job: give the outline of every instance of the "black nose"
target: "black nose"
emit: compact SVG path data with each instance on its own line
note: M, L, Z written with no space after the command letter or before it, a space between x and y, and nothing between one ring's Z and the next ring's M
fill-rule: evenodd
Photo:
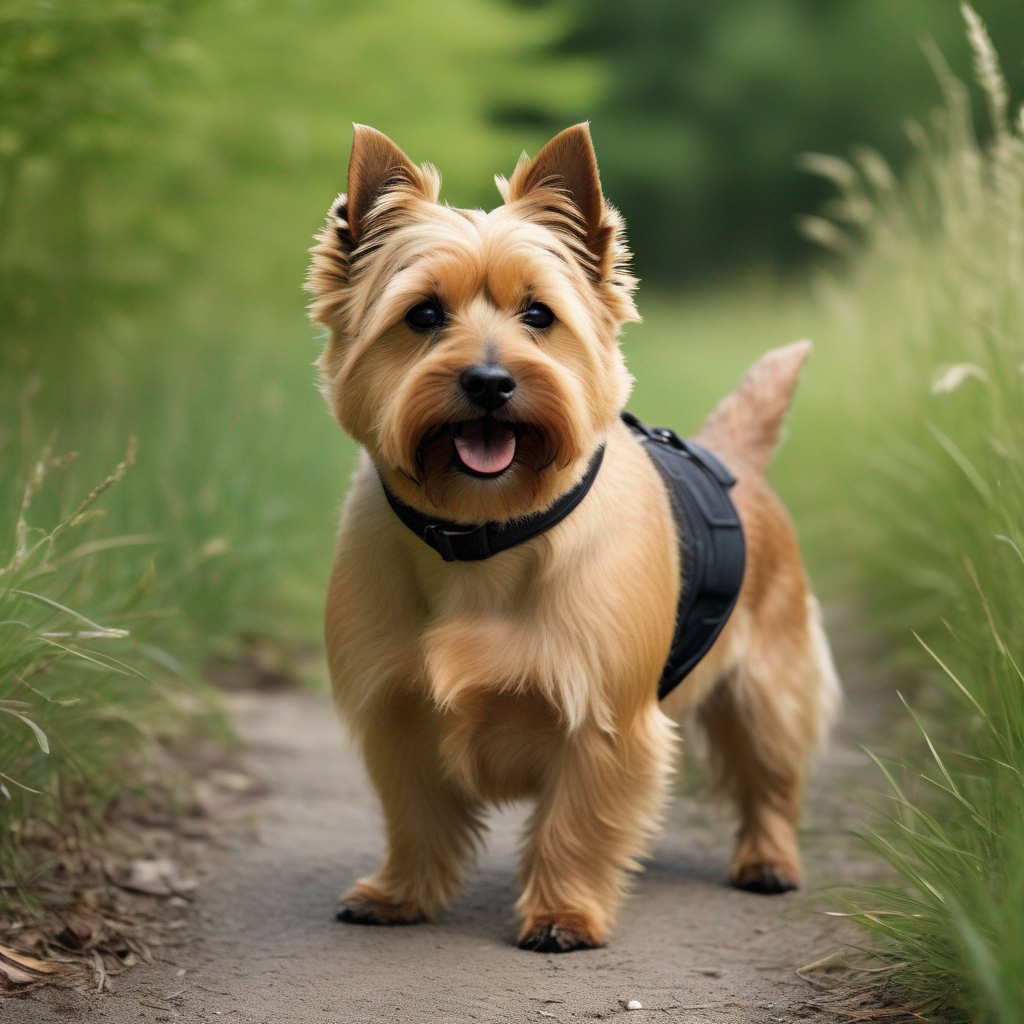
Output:
M494 364L478 364L465 369L460 376L460 383L466 395L472 403L488 411L492 411L506 404L511 398L516 386L515 381L505 368Z

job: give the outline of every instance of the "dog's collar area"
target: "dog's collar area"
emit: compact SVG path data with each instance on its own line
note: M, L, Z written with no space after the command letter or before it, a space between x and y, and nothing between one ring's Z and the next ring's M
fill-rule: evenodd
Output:
M603 460L604 445L594 455L585 475L577 485L557 499L549 509L534 515L505 523L487 522L475 527L468 527L462 524L426 517L397 498L382 481L382 488L389 504L402 523L439 554L446 562L483 560L540 535L560 522L574 510L591 488Z
M664 428L648 428L631 414L623 412L622 419L638 437L662 477L668 491L680 541L682 580L672 645L658 685L658 700L666 698L708 652L732 614L743 583L746 555L742 523L728 492L737 481L731 472L710 452Z
M666 485L679 537L682 578L674 637L658 686L658 700L666 698L707 653L724 628L736 604L744 578L746 551L741 521L728 492L737 481L725 465L709 451L665 428L649 428L625 411L620 416L642 444ZM604 454L603 445L595 454L584 478L543 513L505 524L489 522L476 527L425 517L393 495L382 481L385 496L398 518L447 562L483 560L541 534L568 516L586 495L597 476Z

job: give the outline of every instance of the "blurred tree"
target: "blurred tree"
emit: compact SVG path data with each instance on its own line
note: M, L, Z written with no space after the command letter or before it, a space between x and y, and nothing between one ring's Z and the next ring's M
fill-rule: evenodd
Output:
M939 95L917 42L933 34L955 68L966 73L968 59L956 0L652 0L632 7L603 0L351 0L2 0L0 12L0 365L113 373L124 363L106 356L144 344L246 337L282 329L303 331L301 282L310 239L334 195L343 188L352 120L387 131L416 161L435 160L446 177L442 197L459 205L495 205L492 174L511 171L520 150L535 152L552 133L580 119L591 120L608 196L624 209L643 276L677 284L744 266L795 263L805 251L792 226L795 214L815 209L828 188L796 170L793 159L801 150L842 151L853 141L870 143L899 163L904 115L926 112ZM1004 55L1024 38L1024 6L1017 0L977 0ZM1011 85L1023 84L1021 60L1005 58Z
M590 118L607 193L625 212L641 275L679 284L711 271L730 275L738 264L792 264L808 251L793 230L794 213L815 208L823 194L820 184L797 172L793 158L802 151L841 152L855 142L872 145L897 164L910 151L903 138L904 118L925 113L938 102L939 93L919 45L923 36L932 36L962 77L968 77L969 59L956 0L654 0L631 6L612 0L553 0L552 7L569 13L574 24L556 50L558 55L595 58L607 67L611 83L605 101L573 115ZM1003 54L1015 54L1024 42L1024 6L1017 0L974 0ZM537 109L505 105L492 112L497 124L534 128L544 117ZM1006 58L1011 85L1024 85L1022 60Z
M98 332L110 337L126 326L121 315L168 278L176 258L189 248L191 234L168 198L167 183L184 178L189 160L180 124L165 103L161 88L187 71L195 56L180 35L192 0L7 0L0 8L0 322L3 326L0 366L40 367L52 360L76 364L80 340Z
M217 343L225 332L264 331L280 310L299 321L307 249L333 197L344 188L352 121L367 122L390 134L417 161L436 159L445 175L444 197L458 204L495 204L494 172L511 172L521 148L543 143L543 129L508 129L489 123L488 110L503 103L531 107L556 124L597 100L603 75L598 60L541 56L565 34L569 17L561 11L517 11L497 0L442 0L429 6L415 0L274 0L3 0L0 17L0 368L116 375L124 362L111 356L141 344L179 343L184 330ZM154 314L141 315L154 295L164 300Z
M497 172L511 173L523 148L537 148L547 139L545 126L506 127L491 123L489 111L508 103L537 110L545 123L562 124L601 99L604 77L600 61L586 57L549 56L570 25L566 12L516 10L500 0L345 0L223 0L205 5L193 22L196 41L217 63L213 79L194 85L186 101L196 120L196 129L219 154L220 175L206 183L204 264L210 269L199 301L203 316L216 317L215 307L230 304L239 327L260 333L270 330L265 305L301 316L308 248L336 194L344 190L353 122L368 124L388 134L415 162L436 162L443 176L442 199L457 205L495 206L500 200L492 179Z

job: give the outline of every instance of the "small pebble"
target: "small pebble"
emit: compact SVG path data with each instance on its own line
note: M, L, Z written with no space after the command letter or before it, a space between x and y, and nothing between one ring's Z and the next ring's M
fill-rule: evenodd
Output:
M627 1010L639 1010L643 1008L642 1004L639 1000L630 1000L627 1004Z

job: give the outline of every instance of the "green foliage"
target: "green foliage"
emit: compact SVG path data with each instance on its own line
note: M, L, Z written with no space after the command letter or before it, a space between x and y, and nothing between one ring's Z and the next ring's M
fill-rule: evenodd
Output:
M170 191L189 163L181 154L181 135L164 95L167 84L187 73L191 56L178 37L191 0L78 0L74 3L13 0L0 9L0 316L5 334L0 366L49 365L51 360L74 360L81 339L128 329L116 315L135 306L166 280L192 239L174 212Z
M315 635L342 469L352 450L331 424L312 386L316 342L306 320L301 285L313 236L344 180L352 120L390 131L416 160L435 158L444 164L446 196L460 203L494 203L493 172L511 171L523 145L539 146L545 138L488 125L486 110L508 96L545 107L555 119L572 103L588 104L602 77L592 61L540 57L565 28L563 14L515 11L493 0L453 0L438 9L407 0L339 6L327 0L260 0L198 4L188 0L90 1L79 4L14 3L0 14L0 116L5 188L0 195L0 317L11 326L0 349L0 439L19 430L12 423L27 374L36 372L34 418L84 452L68 480L100 470L132 433L140 439L140 465L110 499L110 523L117 532L160 535L155 568L171 594L164 635L198 661L243 632ZM139 574L138 553L116 552L98 571L115 592ZM60 514L57 491L44 503L47 514Z
M304 253L333 196L344 187L350 122L363 120L393 134L415 159L442 159L450 197L460 203L494 203L494 171L510 171L523 145L540 145L541 134L506 131L488 124L487 109L506 99L541 107L556 121L591 103L602 77L596 63L582 59L544 59L541 49L557 40L566 19L556 12L518 12L492 0L450 0L439 8L406 0L338 5L327 0L257 0L200 4L193 0L84 0L74 3L15 0L0 11L0 318L6 324L0 367L87 372L107 384L139 350L166 338L167 305L141 316L153 299L252 305L256 289L266 289L277 306L300 314ZM244 330L226 310L216 314L215 327Z
M982 23L965 7L976 73L989 107L992 141L981 145L971 122L969 94L932 53L947 103L928 129L914 129L919 160L901 185L873 159L860 168L815 160L815 165L842 186L832 238L853 226L863 245L851 279L836 293L846 321L845 346L861 363L847 378L864 388L859 419L872 453L865 471L871 520L865 556L881 621L904 646L912 643L911 622L923 633L919 670L945 684L945 712L924 732L932 768L908 772L913 789L893 775L894 811L868 841L903 875L909 889L862 890L851 897L866 924L888 939L894 977L922 1003L957 1020L1012 1022L1024 1017L1024 972L1020 959L1024 910L1024 687L1019 648L1024 618L1024 472L1020 448L1024 423L1024 121L1012 117L998 60Z
M577 110L576 118L590 118L607 194L624 210L643 278L671 282L722 274L724 266L744 262L765 265L807 258L792 227L795 212L814 208L823 193L797 172L792 160L801 150L844 151L853 140L872 144L892 162L901 163L907 152L902 117L922 114L932 102L931 82L920 51L920 39L930 35L957 61L965 51L955 3L930 0L688 0L652 0L641 5L563 0L552 5L571 14L573 26L557 53L599 60L610 76L604 101ZM979 9L1010 47L1024 39L1024 10L1013 0L984 0ZM527 127L544 120L543 111L506 104L494 112L499 123ZM1015 85L1024 85L1024 69L1017 60L1010 68Z
M564 32L566 17L555 11L519 11L496 0L450 0L435 6L408 0L348 3L343 11L331 0L253 0L243 3L211 2L191 22L192 39L209 60L209 77L182 91L179 101L195 120L194 133L212 157L201 182L202 246L192 273L178 284L180 319L188 329L198 321L216 345L230 337L268 352L286 331L289 338L308 338L301 287L307 268L309 246L335 196L345 189L352 122L366 123L390 135L416 162L435 161L443 175L442 199L457 205L497 206L494 173L510 173L524 147L535 151L548 137L545 129L514 130L489 124L487 112L502 101L538 105L552 121L567 122L577 108L588 108L599 93L604 72L590 59L548 57L545 52ZM313 346L295 357L312 360Z
M102 810L112 796L133 788L125 779L125 768L132 757L142 757L160 739L182 729L191 717L210 711L175 660L146 641L147 597L153 583L152 571L121 592L95 586L96 565L113 552L130 548L151 550L159 538L149 536L90 537L70 546L89 520L103 514L95 505L107 491L118 484L135 458L134 443L125 459L49 530L31 526L32 505L52 473L63 471L74 456L55 457L51 443L46 445L31 466L18 502L14 474L6 474L0 482L2 542L0 576L0 819L0 871L6 891L13 886L23 893L43 866L25 857L25 823L36 819L59 829L67 814L83 822Z

